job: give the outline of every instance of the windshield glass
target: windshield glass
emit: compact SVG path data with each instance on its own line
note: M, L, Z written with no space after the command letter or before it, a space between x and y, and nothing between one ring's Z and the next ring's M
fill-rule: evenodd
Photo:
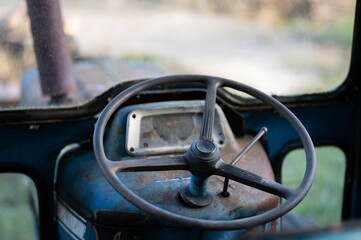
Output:
M110 0L104 1L66 0L61 2L64 25L64 29L73 60L77 91L69 94L71 100L65 104L75 105L83 103L105 91L110 87L123 81L160 76L170 74L202 74L219 76L239 81L271 94L286 96L331 91L345 80L349 68L355 3L353 0L331 0L327 1L297 0L226 0L198 1L194 0L150 1L142 0L128 1ZM49 107L49 96L43 96L40 87L27 15L25 1L15 0L0 0L0 103L3 108L24 107Z

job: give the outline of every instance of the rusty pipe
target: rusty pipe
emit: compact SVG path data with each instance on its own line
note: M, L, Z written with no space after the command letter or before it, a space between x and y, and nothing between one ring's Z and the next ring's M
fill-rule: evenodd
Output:
M63 25L59 0L26 0L33 38L34 47L40 78L42 94L51 97L51 100L62 99L69 93L76 90L76 85L72 66L72 62L69 50L67 46L67 41L63 29Z

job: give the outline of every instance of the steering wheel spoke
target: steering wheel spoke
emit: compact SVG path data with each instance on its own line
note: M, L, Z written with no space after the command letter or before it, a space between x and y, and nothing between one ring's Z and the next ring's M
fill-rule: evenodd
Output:
M157 171L180 170L187 170L187 164L184 156L175 156L173 157L168 157L146 158L134 158L129 160L109 161L107 163L110 168L111 168L112 172L126 172L149 171Z
M218 87L219 83L218 81L211 79L209 79L207 87L207 91L203 113L203 121L200 136L201 139L206 139L212 141L212 133L214 122L215 108L217 92Z
M215 167L214 172L217 175L225 177L246 185L278 196L287 199L293 195L294 190L289 188L274 181L271 181L251 172L247 171L230 164L227 164L220 160L220 164Z

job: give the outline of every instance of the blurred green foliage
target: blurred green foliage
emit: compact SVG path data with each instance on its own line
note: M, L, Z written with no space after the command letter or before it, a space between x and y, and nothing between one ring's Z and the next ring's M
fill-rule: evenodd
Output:
M36 226L34 221L35 217L31 209L29 202L30 192L30 184L34 184L26 176L19 174L2 173L4 174L0 174L0 207L1 211L0 218L0 240L21 240L25 239L30 240L35 238L35 230Z
M342 17L333 21L321 28L313 28L313 36L314 40L320 44L336 44L345 48L349 48L350 45L352 41L353 33L354 22L353 18L349 17Z
M319 225L324 226L340 223L341 221L343 191L346 163L344 154L338 147L318 147L316 149L317 167L315 179L312 187L308 194L305 198L292 212L310 217L316 221ZM294 150L286 156L282 170L282 183L293 188L297 187L301 183L305 168L305 155L303 150Z

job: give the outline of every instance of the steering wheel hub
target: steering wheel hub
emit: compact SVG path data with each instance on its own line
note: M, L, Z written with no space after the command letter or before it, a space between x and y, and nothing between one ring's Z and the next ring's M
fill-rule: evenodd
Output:
M212 170L216 164L220 159L220 153L218 148L211 140L200 138L192 143L185 157L187 159L187 163L189 167L189 170L192 174L191 179L188 185L183 186L180 192L180 196L183 201L188 205L194 207L203 207L207 206L211 203L213 199L212 195L208 192L207 188L208 180L209 176L212 175Z
M214 143L209 140L203 139L201 139L197 141L195 145L196 149L202 154L206 154L209 155L215 152L216 151L216 147Z
M205 139L199 139L192 143L185 157L187 160L188 165L191 173L200 177L204 177L205 178L210 176L210 169L219 161L220 157L220 153L218 147L214 143L209 140Z

